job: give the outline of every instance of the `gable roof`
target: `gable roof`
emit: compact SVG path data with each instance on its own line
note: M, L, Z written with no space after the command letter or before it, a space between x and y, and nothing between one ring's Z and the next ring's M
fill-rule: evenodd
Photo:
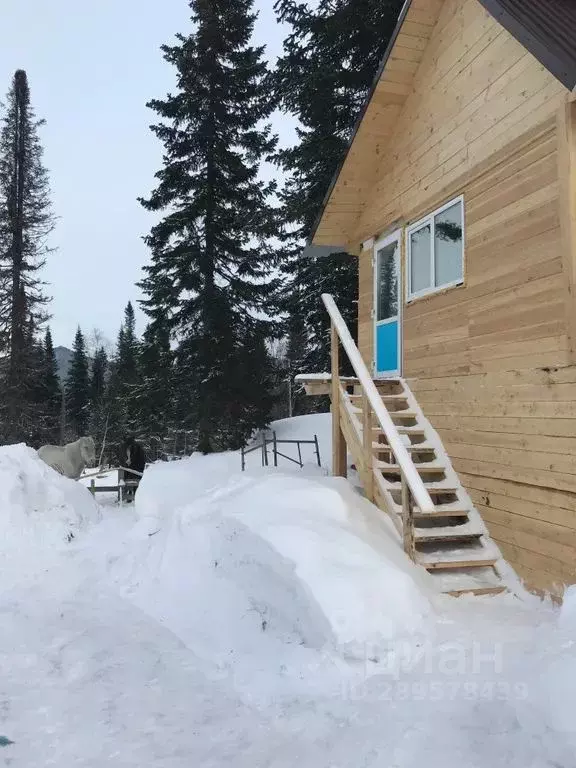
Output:
M572 91L576 86L576 0L479 0L486 10L552 74L566 87Z
M308 242L343 250L346 245L340 232L323 231L319 239L317 235L328 203L337 199L343 218L352 207L351 201L358 193L359 180L374 173L374 154L378 155L393 131L394 124L410 92L413 80L445 0L405 0L397 24L363 107L356 121L347 150L332 179ZM570 90L576 90L576 4L576 0L478 0L481 5L556 78ZM355 139L362 139L362 145L372 148L361 157L355 151ZM372 127L377 124L378 132Z

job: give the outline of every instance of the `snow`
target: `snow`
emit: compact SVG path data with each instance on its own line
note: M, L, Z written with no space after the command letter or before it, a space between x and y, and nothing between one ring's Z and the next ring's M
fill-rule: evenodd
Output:
M320 373L316 372L314 373L303 373L297 374L294 378L295 382L314 381L322 381L322 382L331 380L331 372L326 372ZM357 381L357 377L341 376L340 379L342 381L349 381L353 382Z
M294 378L295 382L310 381L322 381L331 380L331 375L328 371L323 373L311 373L307 374L305 373L297 374Z
M400 634L414 634L431 608L426 597L427 573L415 571L398 547L394 530L371 519L372 507L357 497L344 480L297 477L282 473L232 474L224 488L214 485L213 471L218 472L220 456L202 460L185 460L166 468L158 465L151 468L141 482L136 508L141 523L137 533L138 558L128 576L122 566L119 583L129 583L129 593L143 609L166 623L189 646L221 668L230 656L268 642L270 637L315 648L338 647L348 655L361 657L367 644L374 645ZM215 623L211 617L215 593L224 608ZM179 495L185 487L194 487L194 502ZM382 591L391 592L385 608L382 603ZM166 602L177 607L174 613L166 614ZM173 488L166 504L166 488ZM262 623L266 625L267 638L263 638Z
M0 448L0 573L0 593L14 583L34 578L41 570L57 560L59 555L73 539L83 532L99 518L99 509L88 492L75 482L61 476L43 462L33 450L21 444Z
M277 468L252 465L242 474L238 454L230 453L154 465L146 470L133 506L98 497L98 506L84 486L60 477L23 446L0 447L0 495L2 502L0 612L0 766L116 766L177 768L234 766L240 768L415 768L425 763L432 768L531 768L576 766L576 588L568 589L563 608L524 594L454 599L434 594L426 572L408 562L392 525L345 481L329 477L311 461L302 470L286 461ZM329 462L329 419L321 414L275 424L278 435L321 438L324 461Z

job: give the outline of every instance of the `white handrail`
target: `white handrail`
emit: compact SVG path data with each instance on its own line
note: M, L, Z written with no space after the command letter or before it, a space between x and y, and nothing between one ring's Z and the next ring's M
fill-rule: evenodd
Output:
M322 299L357 377L385 435L408 486L418 506L423 513L433 513L435 508L431 498L391 418L380 397L379 393L339 310L331 294L323 294Z

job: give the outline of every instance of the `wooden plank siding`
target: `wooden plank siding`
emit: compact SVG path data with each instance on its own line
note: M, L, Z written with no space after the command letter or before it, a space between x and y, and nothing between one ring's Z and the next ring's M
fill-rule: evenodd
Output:
M561 593L563 586L576 580L576 368L571 365L568 347L558 172L558 145L555 125L547 123L548 127L496 165L463 186L466 221L466 286L407 304L404 323L405 373L423 410L438 431L453 464L504 556L531 588Z
M384 100L368 125L371 139L359 132L318 229L315 242L341 242L357 253L360 243L388 231L396 221L405 227L459 194L465 196L465 285L405 303L403 313L404 373L426 416L438 431L460 477L504 555L531 588L559 592L564 584L576 582L576 375L573 322L575 258L574 209L566 197L565 157L574 152L574 139L558 115L574 114L574 107L565 108L568 91L484 10L478 0L446 0L429 8L424 30L413 17L396 41L403 63L394 59L383 77L384 88L397 95L392 126L390 104ZM359 274L359 348L369 366L373 357L373 271L371 253L361 252ZM420 0L416 10L426 12L426 0Z
M551 75L483 9L478 0L445 0L437 23L414 79L412 91L406 101L392 136L376 158L377 180L364 201L354 232L348 232L349 240L355 244L382 231L390 221L399 218L414 219L431 207L431 201L447 198L456 186L461 188L467 175L516 138L548 120L554 121L566 92L565 88ZM327 208L321 226L328 226L331 212ZM356 152L362 156L362 146L357 146Z

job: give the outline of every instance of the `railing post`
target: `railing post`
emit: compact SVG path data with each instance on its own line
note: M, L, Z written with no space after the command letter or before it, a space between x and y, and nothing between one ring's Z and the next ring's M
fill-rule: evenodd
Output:
M373 503L374 499L374 477L372 441L372 410L368 399L363 390L362 405L363 443L364 458L366 478L365 481L365 488L366 498Z
M332 412L332 430L333 476L347 477L347 452L345 439L341 429L340 400L339 349L339 337L334 323L332 321L331 326L331 390Z
M318 467L321 467L321 460L319 448L318 438L316 434L314 436L315 450L316 455Z
M401 477L402 493L402 513L403 535L403 542L404 550L411 560L415 560L414 530L413 515L413 507L411 493L403 473Z

